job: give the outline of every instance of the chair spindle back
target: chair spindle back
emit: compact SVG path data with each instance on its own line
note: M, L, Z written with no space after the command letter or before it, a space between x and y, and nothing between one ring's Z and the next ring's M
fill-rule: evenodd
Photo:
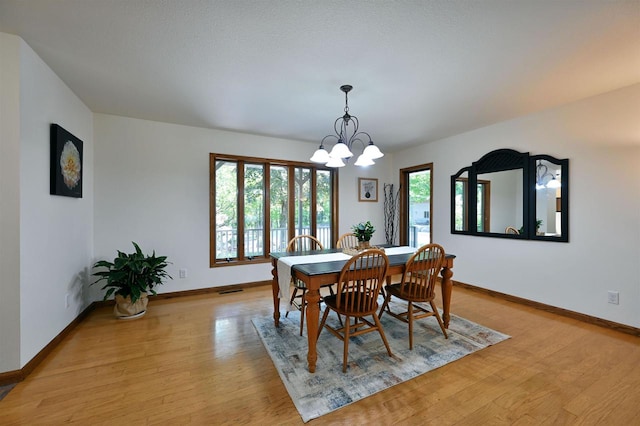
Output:
M352 257L344 266L339 277L337 293L337 308L362 313L373 312L378 308L377 299L383 282L387 274L388 264L388 258L383 250L375 249L370 249L362 252Z
M408 261L402 279L400 293L413 296L411 298L428 300L434 298L436 280L444 262L445 252L443 247L437 244L429 244L420 248Z
M318 250L322 250L323 246L321 242L315 237L311 235L298 235L290 240L285 251L289 252L304 251Z

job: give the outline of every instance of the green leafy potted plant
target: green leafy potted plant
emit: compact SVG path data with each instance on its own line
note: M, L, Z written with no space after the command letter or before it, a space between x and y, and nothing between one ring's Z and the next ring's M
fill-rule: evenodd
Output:
M541 219L537 219L536 222L536 235L541 235L540 231L539 230L543 223L543 220ZM523 226L518 230L519 234L523 234L524 232L524 226Z
M136 252L127 254L118 250L118 256L111 262L104 260L99 261L94 264L94 268L106 268L106 270L97 271L93 275L99 277L93 284L106 280L106 284L101 288L106 291L104 298L106 300L115 293L115 300L114 313L116 317L123 319L137 318L145 315L148 302L147 293L156 294L154 287L163 283L164 278L173 279L165 270L168 264L165 256L156 256L155 250L151 256L143 254L137 243L133 242Z
M352 226L352 230L359 242L358 249L368 248L370 245L370 240L375 230L374 226L372 225L370 221L362 222Z

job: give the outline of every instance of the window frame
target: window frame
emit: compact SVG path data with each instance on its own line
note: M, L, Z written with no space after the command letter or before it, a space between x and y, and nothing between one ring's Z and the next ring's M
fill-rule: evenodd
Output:
M296 229L294 219L295 199L293 195L295 186L295 171L297 167L311 169L311 192L310 233L315 236L317 226L316 185L317 171L321 170L330 172L331 182L331 246L335 245L338 237L338 169L329 168L313 163L214 153L210 153L209 157L210 161L209 167L210 189L209 193L210 209L209 231L210 243L210 267L219 267L270 262L271 232L270 204L271 198L270 188L271 184L271 166L287 167L289 220L287 224L287 233L288 240L294 237ZM244 249L244 238L238 238L237 257L230 259L216 259L216 161L228 161L237 163L237 193L236 204L238 213L237 224L237 235L244 235L245 224L244 219L244 193L245 165L250 164L254 165L258 164L262 165L264 170L263 205L264 222L263 237L265 254L260 256L245 256Z

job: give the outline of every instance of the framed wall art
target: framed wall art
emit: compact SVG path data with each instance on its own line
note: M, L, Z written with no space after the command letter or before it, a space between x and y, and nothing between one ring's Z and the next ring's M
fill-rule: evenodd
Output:
M358 195L358 200L362 202L378 202L378 179L374 178L358 178L358 184L359 188Z
M50 129L50 194L78 198L82 198L82 177L83 155L83 142L60 126L52 123Z

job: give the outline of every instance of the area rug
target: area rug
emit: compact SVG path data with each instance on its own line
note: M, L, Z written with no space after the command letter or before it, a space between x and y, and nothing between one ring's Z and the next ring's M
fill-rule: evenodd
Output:
M445 339L434 317L414 322L414 350L408 350L408 325L397 320L389 315L384 315L381 320L394 357L389 357L378 333L373 332L350 339L347 373L342 373L343 342L324 329L317 343L318 358L315 374L308 373L307 363L307 343L306 328L303 336L299 336L299 312L290 312L288 318L280 317L280 327L275 328L272 316L256 318L252 321L302 419L306 422L427 372L509 338L509 336L451 314L448 332L449 339ZM332 312L327 322L337 325L337 316ZM402 307L393 302L392 309L399 311Z
M0 386L0 400L2 400L10 391L17 384L12 384L8 385Z

